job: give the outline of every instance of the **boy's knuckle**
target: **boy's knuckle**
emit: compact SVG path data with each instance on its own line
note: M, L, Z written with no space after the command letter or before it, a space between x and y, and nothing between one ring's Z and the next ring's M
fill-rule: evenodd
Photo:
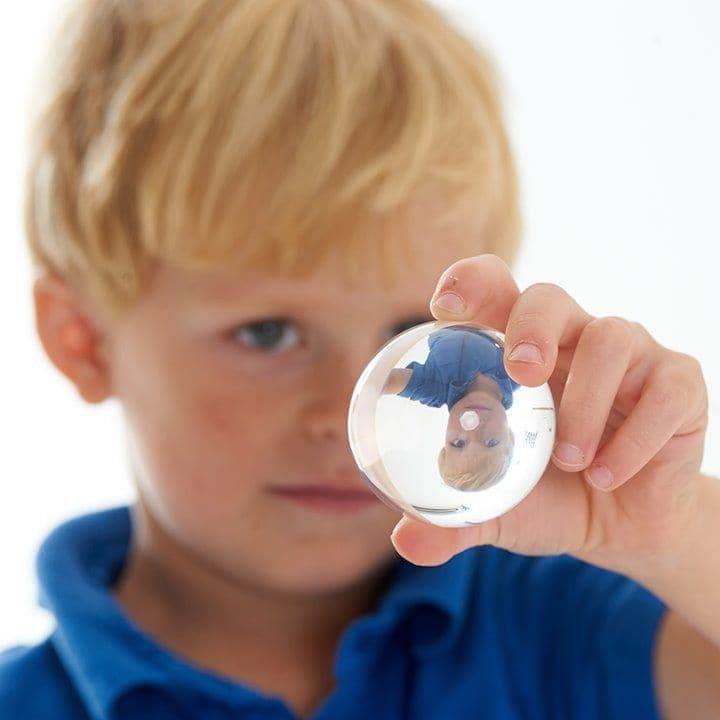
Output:
M700 362L695 356L680 352L675 352L674 354L677 362L683 367L684 371L694 384L699 380L704 381L703 370Z
M612 362L613 363L622 361L628 357L632 341L632 330L628 322L621 318L609 317L592 319L585 327L582 333L581 340L587 351L591 353L595 359L599 359L604 363Z
M677 371L676 382L684 387L685 402L693 405L693 410L701 414L706 412L708 408L708 397L706 384L701 363L697 358L688 354L677 352L675 354Z
M654 405L666 408L681 409L687 405L692 394L692 384L689 380L686 373L674 363L662 365L658 372L656 380L653 384L648 397Z
M526 289L525 294L537 301L556 301L560 298L564 298L567 296L567 292L557 284L546 282L539 282L531 285Z
M546 342L546 317L544 313L536 311L531 311L527 310L520 313L513 318L507 329L506 336L508 344L512 346L521 340L532 341L539 345L542 349Z
M589 322L585 328L585 332L592 340L606 344L611 344L628 348L632 340L634 331L633 324L624 318L616 316L607 316L593 319Z

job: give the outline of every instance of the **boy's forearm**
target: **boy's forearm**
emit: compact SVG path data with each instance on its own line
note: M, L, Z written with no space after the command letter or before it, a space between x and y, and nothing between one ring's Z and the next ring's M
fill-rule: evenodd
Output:
M641 566L625 573L646 587L683 618L699 632L720 648L720 479L703 475L699 478L702 489L696 520L688 533L681 538L673 551L659 555L653 563L646 562Z

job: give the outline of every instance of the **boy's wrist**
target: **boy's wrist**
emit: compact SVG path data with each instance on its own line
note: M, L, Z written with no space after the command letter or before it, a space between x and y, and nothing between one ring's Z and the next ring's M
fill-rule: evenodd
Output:
M642 558L632 559L619 571L641 584L681 615L702 633L720 647L720 617L717 612L720 602L720 491L720 479L700 474L698 478L698 494L692 521L665 546L652 554L645 554Z

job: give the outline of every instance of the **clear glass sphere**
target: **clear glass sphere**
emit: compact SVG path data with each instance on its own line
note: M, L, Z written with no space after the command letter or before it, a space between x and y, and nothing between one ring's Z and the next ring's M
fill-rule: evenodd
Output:
M390 340L369 363L357 382L351 399L348 421L350 443L357 464L373 490L388 505L412 517L440 526L457 527L476 524L501 515L521 501L538 482L549 462L555 438L555 407L549 386L529 387L520 385L508 376L503 364L504 334L479 324L435 321L413 327Z

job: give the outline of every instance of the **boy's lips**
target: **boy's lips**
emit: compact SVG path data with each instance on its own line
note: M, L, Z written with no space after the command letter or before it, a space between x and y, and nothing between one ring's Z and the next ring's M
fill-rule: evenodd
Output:
M310 509L334 512L353 512L379 504L378 498L372 491L360 488L329 484L314 484L279 486L270 487L270 493L298 503Z

